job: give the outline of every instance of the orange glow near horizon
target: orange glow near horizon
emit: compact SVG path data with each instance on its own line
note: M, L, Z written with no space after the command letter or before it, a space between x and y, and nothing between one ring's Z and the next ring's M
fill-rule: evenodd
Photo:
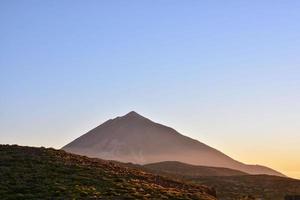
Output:
M252 164L263 165L278 171L291 178L300 179L300 159L296 159L298 156L296 152L292 153L288 151L283 151L283 150L275 152L276 153L269 152L265 152L261 149L257 149L252 151L242 152L236 153L239 152L235 150L231 150L231 152L224 152L228 155L237 160L247 164Z

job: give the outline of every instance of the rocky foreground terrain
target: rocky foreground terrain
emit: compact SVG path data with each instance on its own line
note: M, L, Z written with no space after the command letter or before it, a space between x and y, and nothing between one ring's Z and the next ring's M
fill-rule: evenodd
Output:
M155 163L147 165L141 165L90 158L68 153L62 150L57 150L50 148L41 148L25 147L14 145L0 145L0 199L120 199L164 199L235 200L284 200L286 195L288 200L296 200L300 192L300 180L283 177L264 175L249 175L242 172L224 168L216 168L200 166L192 166L187 164L176 162L167 162Z
M188 199L211 200L216 200L215 191L205 186L185 183L149 173L139 169L133 169L118 165L114 162L107 161L99 159L94 159L64 152L65 151L46 148L23 147L15 145L0 145L0 196L2 200L9 199Z

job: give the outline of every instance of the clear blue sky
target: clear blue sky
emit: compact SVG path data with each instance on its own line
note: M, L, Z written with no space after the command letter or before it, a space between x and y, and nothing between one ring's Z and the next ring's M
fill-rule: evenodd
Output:
M25 1L1 0L0 7L0 143L15 143L23 145L48 146L58 148L109 118L134 110L147 117L175 128L184 134L197 139L219 149L233 157L245 162L265 164L294 176L300 177L300 122L300 1L295 0L281 1L272 0L258 1L176 1L172 0L152 1L58 1Z

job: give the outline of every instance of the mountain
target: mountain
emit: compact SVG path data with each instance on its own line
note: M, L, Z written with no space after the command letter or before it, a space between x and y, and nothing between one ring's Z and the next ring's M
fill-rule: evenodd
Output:
M112 162L99 159L94 159L83 156L67 153L61 150L42 148L25 147L14 145L0 145L0 196L2 200L15 199L109 199L113 200L148 199L181 199L216 200L215 194L215 190L209 188L201 185L190 184L170 179L156 175L137 169L131 169Z
M213 176L235 176L248 175L247 173L240 171L227 168L215 167L202 166L192 165L175 161L163 161L165 162L154 163L143 165L143 167L151 171L172 176L173 175L179 175L183 177L194 177Z
M267 174L271 175L284 176L284 175L270 168L258 165L249 165L236 161L223 153L203 143L180 134L175 130L171 128L154 122L133 111L124 116L109 120L73 141L62 148L64 150L72 153L111 160L117 160L123 162L129 162L143 164L166 161L177 161L195 165L199 165L230 168L252 174Z

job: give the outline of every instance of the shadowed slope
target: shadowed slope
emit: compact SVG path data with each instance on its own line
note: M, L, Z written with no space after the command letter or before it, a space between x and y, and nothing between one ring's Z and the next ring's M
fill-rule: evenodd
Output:
M283 200L286 195L296 196L300 195L300 180L293 179L284 177L273 176L267 175L247 175L243 176L239 176L217 177L195 177L188 180L194 183L204 184L216 189L218 198L223 200L242 199L247 196L249 200Z
M216 189L218 199L223 200L237 200L235 199L244 200L260 200L264 199L269 200L283 200L285 196L290 196L290 200L294 200L300 193L300 180L283 177L267 175L248 175L242 172L224 168L215 168L199 166L189 165L188 164L171 161L163 162L144 165L140 165L127 163L126 166L133 168L145 170L156 174L174 178L194 183L206 185Z
M166 162L153 163L144 165L142 166L154 172L156 172L163 173L171 175L179 175L185 177L193 177L212 176L233 176L248 175L247 173L240 171L227 168L214 167L202 166L192 165L175 161L164 161Z
M59 150L18 146L0 145L0 196L2 200L9 199L115 199L186 199L215 200L215 191L207 187L203 186L184 183L148 173L138 169L130 169L112 162L98 159L93 159L82 156L72 154Z
M135 112L131 112L122 117L118 117L112 120L109 120L63 147L66 151L82 155L86 155L90 157L97 157L112 160L116 160L124 162L131 162L141 164L151 163L165 161L178 161L191 164L230 168L246 172L252 174L267 174L283 176L282 174L264 166L252 165L246 165L231 158L219 151L210 147L203 143L180 134L175 130L171 128L154 122L148 119L143 117Z

